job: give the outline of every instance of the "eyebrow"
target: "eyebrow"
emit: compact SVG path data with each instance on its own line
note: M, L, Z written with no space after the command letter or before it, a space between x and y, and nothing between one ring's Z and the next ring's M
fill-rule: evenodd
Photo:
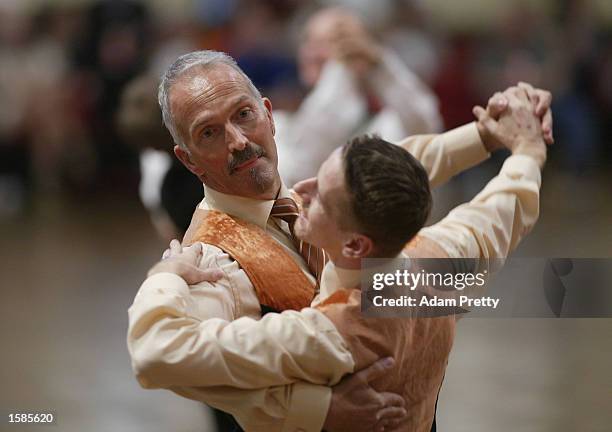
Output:
M214 117L214 114L209 114L201 117L194 123L190 130L190 136L194 136L196 131L211 120L212 117ZM249 101L251 97L247 95L242 95L235 100L231 105L232 109L239 105L241 105L246 102Z

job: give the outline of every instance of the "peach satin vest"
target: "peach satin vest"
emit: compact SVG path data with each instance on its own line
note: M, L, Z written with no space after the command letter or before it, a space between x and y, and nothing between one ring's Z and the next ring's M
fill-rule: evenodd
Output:
M304 274L298 265L282 246L259 226L221 212L212 210L204 210L198 208L194 213L192 220L183 240L183 245L190 245L198 241L218 247L236 260L248 276L254 287L260 304L275 311L298 310L309 306L315 295L315 286Z
M361 291L357 289L343 289L336 292L324 301L317 307L332 321L347 343L355 361L355 371L361 370L381 358L389 356L395 358L395 365L389 373L373 382L373 387L380 391L388 391L400 394L406 399L407 420L397 429L408 432L429 432L434 418L437 397L443 378L454 337L455 325L455 315L429 318L363 318L361 311ZM405 249L408 255L413 256L442 257L447 256L440 248L424 239L416 238Z

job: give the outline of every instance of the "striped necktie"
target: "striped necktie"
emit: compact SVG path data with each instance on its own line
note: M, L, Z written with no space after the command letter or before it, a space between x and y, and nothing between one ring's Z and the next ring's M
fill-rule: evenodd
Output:
M317 288L318 288L322 271L329 258L323 250L300 240L294 234L294 225L299 215L299 211L297 205L293 199L289 198L280 198L275 201L271 211L270 216L278 218L286 222L289 226L293 241L300 254L304 259L310 272L314 275L317 281Z

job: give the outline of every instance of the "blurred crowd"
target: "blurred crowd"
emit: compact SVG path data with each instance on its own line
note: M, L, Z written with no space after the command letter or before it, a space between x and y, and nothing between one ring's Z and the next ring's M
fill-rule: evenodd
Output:
M360 1L356 0L309 2L293 0L199 0L176 2L176 13L171 13L174 2L152 2L129 0L72 1L29 1L3 0L0 4L0 215L18 214L27 208L33 197L63 194L87 200L108 192L137 195L143 152L150 148L172 152L172 139L162 126L156 102L156 84L161 73L179 54L198 49L222 50L233 56L263 94L272 100L275 109L296 110L310 86L297 64L306 21L319 7L340 4L358 13L375 39L396 53L437 95L444 130L472 121L471 106L485 103L494 92L522 80L554 92L555 142L551 157L553 167L580 174L610 165L612 132L612 32L610 21L601 18L594 1L566 0L545 3L547 7L534 7L538 2L499 2L511 5L484 26L454 28L432 18L432 7L442 3L413 0ZM176 170L177 184L187 173L170 158L159 160L163 170ZM154 206L163 196L148 196L141 183L141 200ZM202 194L197 184L188 192L190 201ZM175 194L167 194L166 199L179 199Z

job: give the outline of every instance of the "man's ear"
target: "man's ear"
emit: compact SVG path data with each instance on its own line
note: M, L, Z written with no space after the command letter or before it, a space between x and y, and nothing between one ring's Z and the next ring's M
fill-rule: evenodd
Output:
M180 160L187 169L200 178L204 173L192 160L190 155L187 151L177 144L173 148L175 156Z
M373 251L374 247L374 243L369 237L362 234L352 233L346 241L344 241L342 248L342 255L345 257L355 259L361 258L365 258L371 255Z
M273 117L272 112L272 106L271 102L268 98L264 97L262 98L264 106L266 110L266 115L270 124L272 133L272 135L275 135L275 126Z

